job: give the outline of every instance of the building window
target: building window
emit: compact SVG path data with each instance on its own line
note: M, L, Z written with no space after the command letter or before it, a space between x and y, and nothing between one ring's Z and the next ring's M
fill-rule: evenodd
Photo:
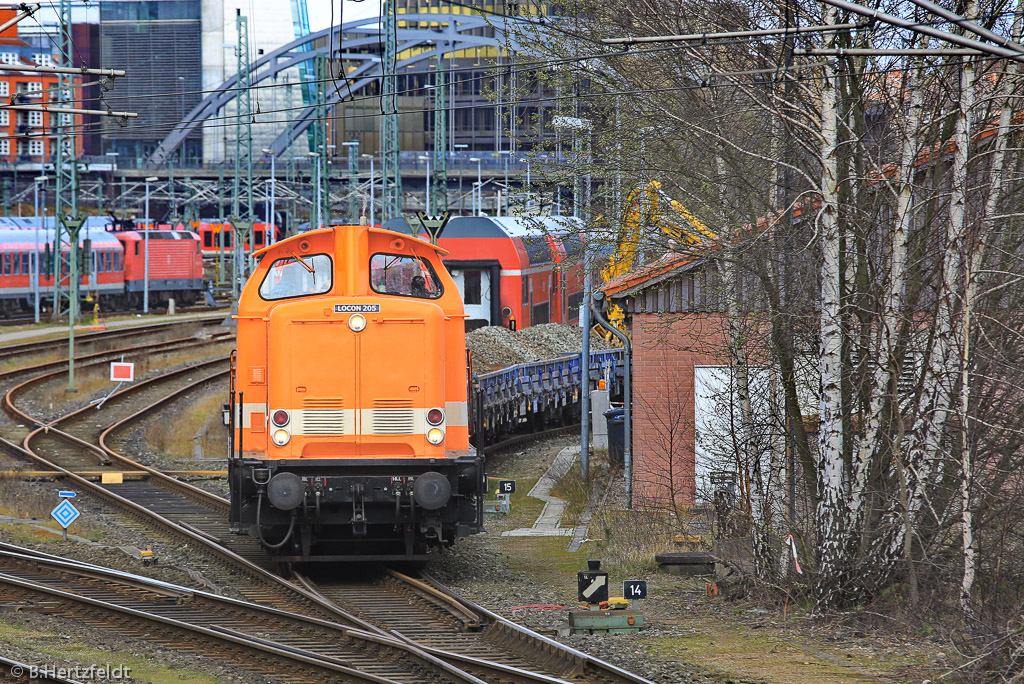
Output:
M40 66L45 66L49 67L54 65L53 55L45 53L37 53L33 55L33 62Z
M37 81L35 82L27 82L25 88L26 92L31 93L42 93L42 81Z
M27 114L27 119L29 127L41 127L43 124L43 111L28 111Z
M40 156L44 154L44 140L29 140L29 154L35 156Z
M5 97L3 98L9 97L10 93L10 83L7 81L0 81L0 97Z
M15 64L19 62L19 58L17 54L12 52L4 52L0 54L0 63L7 64Z
M0 110L0 126L7 127L10 123L10 112L7 110Z
M7 139L0 139L0 155L5 156L10 155L10 141Z

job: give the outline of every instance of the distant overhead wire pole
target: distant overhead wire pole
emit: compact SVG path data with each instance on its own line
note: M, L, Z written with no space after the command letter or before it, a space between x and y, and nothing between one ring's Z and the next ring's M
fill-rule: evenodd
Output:
M234 241L233 245L232 298L236 301L239 294L239 281L246 273L244 246L250 235L253 222L253 189L252 142L252 112L249 49L248 18L236 10L237 42L236 48L238 93L236 98L237 106L234 193L231 222L233 227Z
M431 185L433 193L432 202L433 209L438 215L448 210L448 189L447 167L448 135L446 96L446 74L441 55L439 53L435 75L435 82L432 89L434 109L433 169L434 176Z
M397 19L396 0L385 0L383 21L384 43L384 56L381 65L381 77L382 91L381 106L383 119L382 162L382 177L383 191L382 222L401 214L403 202L400 162L399 119L397 100Z
M311 158L316 167L317 188L316 201L317 205L316 210L317 221L314 225L311 220L311 230L330 225L329 172L329 144L327 126L329 112L327 104L328 74L328 57L321 53L314 58L316 83L315 102L315 119L313 123L314 139L314 150L319 156Z

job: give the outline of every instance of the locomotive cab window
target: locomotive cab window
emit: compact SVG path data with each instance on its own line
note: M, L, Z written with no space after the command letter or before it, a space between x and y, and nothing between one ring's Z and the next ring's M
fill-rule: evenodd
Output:
M422 258L409 255L379 254L372 255L370 265L371 288L377 293L431 299L438 299L443 293L443 288L431 264Z
M276 300L302 296L324 294L332 288L332 261L327 254L317 254L308 256L280 258L274 261L270 266L259 288L259 295L265 300Z

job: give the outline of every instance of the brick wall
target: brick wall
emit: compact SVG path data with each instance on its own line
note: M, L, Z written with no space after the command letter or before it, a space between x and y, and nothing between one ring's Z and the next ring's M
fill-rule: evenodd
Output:
M694 474L694 366L699 365L717 365L728 363L726 322L721 314L676 314L636 313L632 318L634 414L633 418L634 496L637 507L693 506L695 485Z

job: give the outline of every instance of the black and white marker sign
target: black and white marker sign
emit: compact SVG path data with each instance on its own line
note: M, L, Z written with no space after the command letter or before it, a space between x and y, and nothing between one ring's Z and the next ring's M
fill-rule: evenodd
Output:
M608 601L608 573L604 571L580 571L578 574L578 597L580 601L584 601L590 603L599 603Z
M514 480L499 480L498 485L498 493L500 494L507 495L514 494L516 490L516 484Z
M647 599L647 582L644 580L627 580L623 582L623 597L627 599Z

